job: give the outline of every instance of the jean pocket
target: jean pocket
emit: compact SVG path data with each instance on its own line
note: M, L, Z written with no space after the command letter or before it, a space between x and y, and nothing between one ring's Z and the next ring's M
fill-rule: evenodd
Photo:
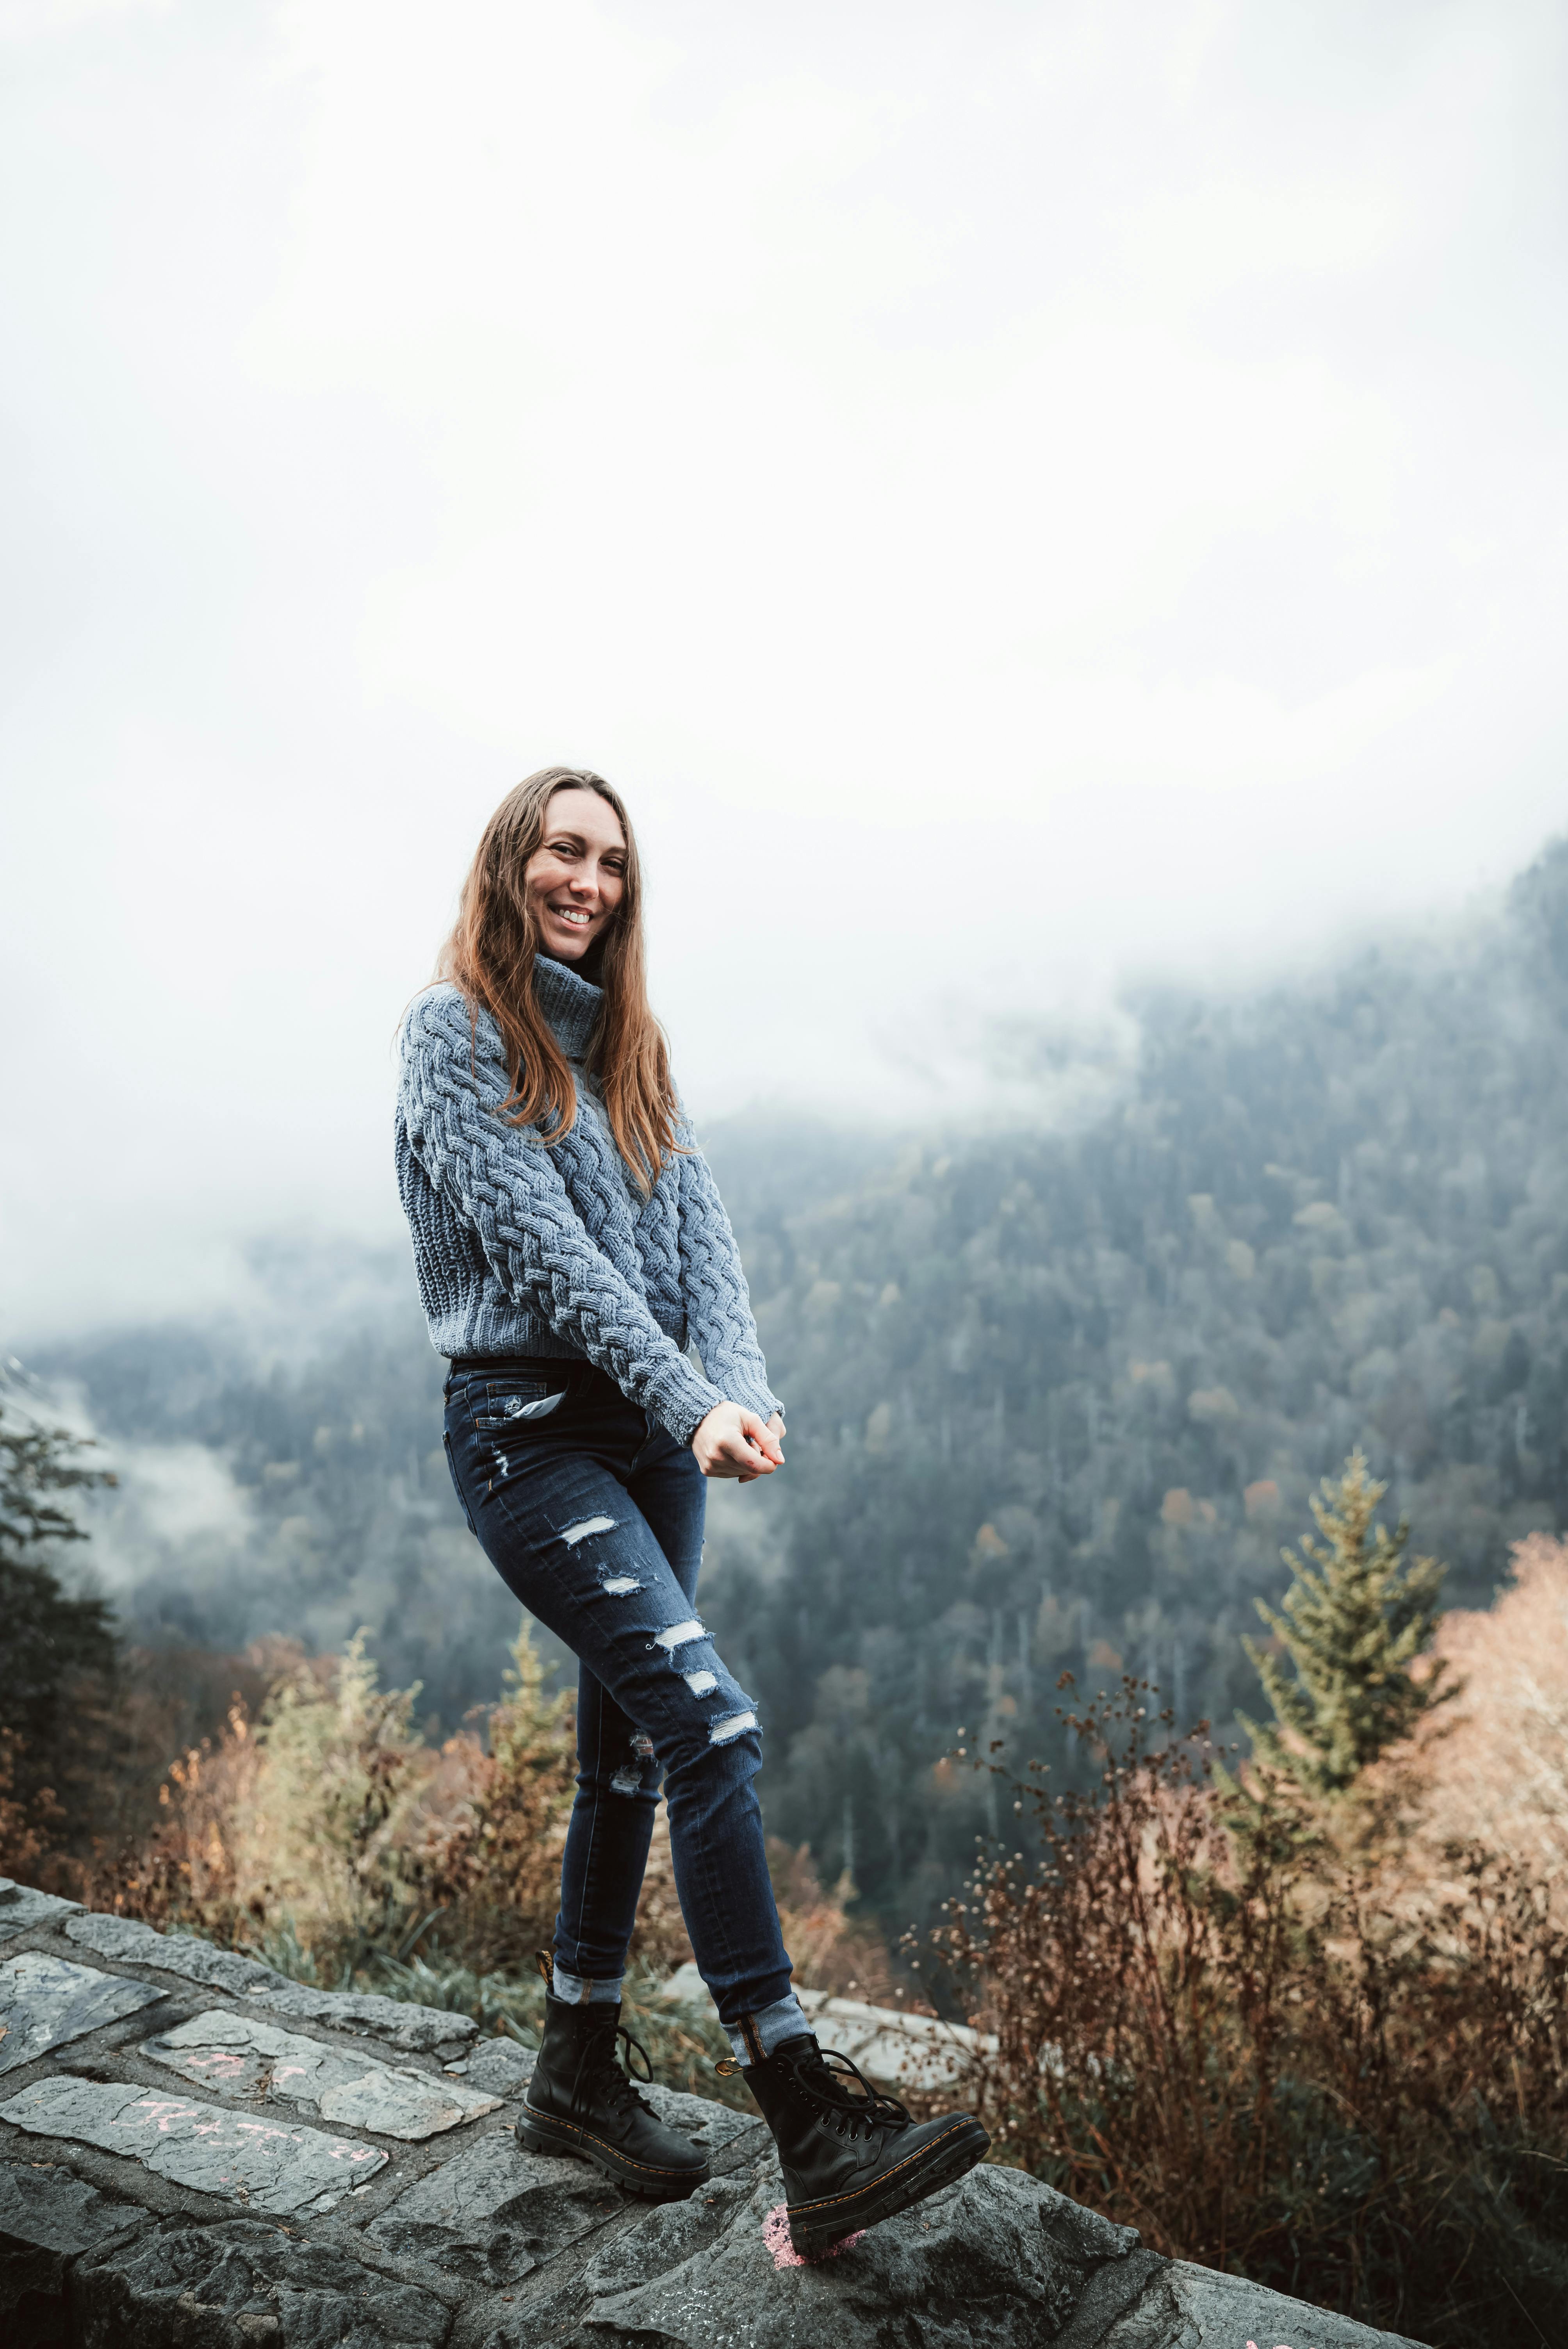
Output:
M476 1527L458 1475L455 1455L450 1433L443 1433L443 1441L450 1478L470 1534L478 1537Z
M483 1382L482 1391L474 1395L471 1407L476 1433L491 1434L511 1432L547 1418L564 1401L569 1377L564 1371L555 1377L545 1374L518 1376Z

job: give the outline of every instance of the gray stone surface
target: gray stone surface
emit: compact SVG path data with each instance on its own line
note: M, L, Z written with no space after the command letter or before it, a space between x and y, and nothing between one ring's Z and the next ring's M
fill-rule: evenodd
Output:
M191 1935L160 1933L140 1921L116 1915L85 1913L74 1919L64 1928L70 1940L111 1961L144 1964L239 1996L275 1984L284 1979L268 1967L240 1953L223 1950Z
M383 2150L304 2127L229 2110L176 2094L164 2095L139 2086L57 2076L42 2081L0 2106L0 2119L28 2133L128 2156L177 2184L280 2215L330 2208L347 2191L371 2178L388 2158Z
M1237 2340L1256 2342L1257 2349L1274 2349L1287 2342L1296 2349L1419 2349L1406 2338L1356 2323L1295 2300L1198 2266L1178 2261L1153 2281L1141 2330L1108 2334L1105 2349L1150 2349L1168 2341L1177 2349L1229 2349Z
M655 2082L652 2085L638 2084L638 2091L653 2107L662 2120L697 2145L712 2159L722 2148L760 2127L759 2114L739 2111L695 2095L668 2088ZM768 2142L764 2136L758 2138L758 2151L764 2149Z
M419 2141L498 2109L500 2099L466 2081L407 2066L393 2066L376 2057L304 2037L248 2014L213 2008L140 2044L140 2054L176 2071L185 2085L272 2104L303 2105L318 2112L324 2119L407 2141Z
M52 2050L158 2000L162 1994L139 1982L129 1981L40 1951L24 1951L0 1965L0 2075L21 2068Z
M687 2203L652 2207L624 2197L584 2164L525 2154L511 2128L535 2058L510 2039L480 2040L468 2018L292 1983L242 1954L0 1889L0 1914L23 1917L31 1945L0 1965L17 2021L10 2100L0 2103L0 2338L25 2349L1411 2349L1411 2345L1225 2275L1172 2262L1023 2173L990 2167L808 2266L790 2251L771 2140L754 2116L658 2085L643 2091L658 2112L709 2151L716 2175ZM121 2015L171 1993L179 2002L166 2031ZM383 2139L394 2130L406 2140L391 2167ZM116 2026L83 2045L79 2035L108 2019ZM379 2036L376 2051L341 2034Z
M366 2033L401 2050L412 2053L447 2052L475 2040L479 2025L469 2017L400 2002L375 1993L329 1992L279 1979L276 1986L250 1994L270 2010L291 2017L319 2022L339 2030Z
M438 2349L449 2329L449 2311L430 2292L366 2268L339 2244L315 2244L259 2220L238 2219L205 2228L171 2226L83 2263L74 2295L79 2349Z
M881 2349L895 2342L930 2349L1411 2349L1415 2346L1228 2277L1165 2261L1142 2248L1131 2230L1113 2227L1018 2172L986 2165L942 2195L868 2231L820 2262L795 2262L774 2217L783 2198L778 2166L772 2159L715 2181L687 2203L664 2206L593 2252L572 2292L521 2296L515 2315L500 2314L484 2349L529 2349L562 2319L571 2349Z
M0 2314L10 2319L10 2338L20 2341L26 2325L39 2319L47 2304L60 2300L68 2269L77 2257L105 2243L142 2230L148 2223L147 2215L134 2205L110 2200L63 2166L43 2164L0 2167Z
M622 2196L583 2161L531 2155L519 2147L511 2128L471 2139L438 2168L409 2187L366 2230L367 2237L391 2257L429 2262L446 2273L496 2287L517 2282L567 2246L593 2233L627 2208Z
M507 2036L484 2039L470 2056L447 2067L449 2073L463 2078L467 2085L500 2097L520 2096L532 2074L536 2057L534 2052L524 2048Z
M1088 2281L1087 2266L1047 2236L1040 2221L1040 2188L1016 2172L984 2166L946 2193L869 2231L828 2261L779 2267L763 2234L764 2221L784 2198L777 2163L769 2158L754 2181L719 2181L689 2203L664 2207L591 2264L584 2278L591 2298L575 2336L583 2347L655 2340L692 2349L729 2349L743 2309L749 2349L799 2349L806 2343L919 2342L922 2349L1037 2349L1068 2324Z
M65 1929L70 1939L108 1959L143 1964L259 2002L273 2012L378 2038L407 2053L454 2049L476 2039L479 2026L471 2018L394 2000L376 1993L326 1992L290 1980L254 1960L182 1934L161 1935L139 1921L113 1916L76 1915Z
M10 1938L41 1924L56 1924L67 1916L79 1913L79 1905L18 1884L9 1878L0 1877L0 1939Z

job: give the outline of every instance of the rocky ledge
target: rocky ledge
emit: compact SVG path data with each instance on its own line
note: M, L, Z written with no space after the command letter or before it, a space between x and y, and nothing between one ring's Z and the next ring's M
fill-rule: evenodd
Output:
M789 2251L779 2169L761 2123L707 2100L655 2087L650 2100L709 2151L714 2180L689 2202L654 2208L624 2198L580 2164L522 2153L511 2128L532 2057L511 2040L480 2041L469 2019L381 1998L310 1991L245 1958L0 1881L0 2333L12 2349L67 2344L90 2349L1401 2349L1394 2337L1144 2249L1137 2238L1016 2171L985 2165L941 2196L808 2266Z

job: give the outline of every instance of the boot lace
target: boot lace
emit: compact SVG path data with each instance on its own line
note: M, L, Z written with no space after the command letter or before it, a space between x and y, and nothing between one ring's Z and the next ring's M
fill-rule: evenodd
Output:
M912 2127L913 2117L899 2100L872 2087L851 2059L835 2051L812 2048L787 2057L791 2085L841 2135L854 2137Z
M619 2115L636 2108L656 2120L657 2116L633 2083L639 2075L645 2085L653 2081L652 2062L646 2051L624 2025L616 2025L614 2031L596 2032L583 2046L573 2085L571 2109L574 2112L592 2108L596 2104ZM644 2062L644 2073L628 2077L634 2052ZM626 2046L626 2070L616 2059L618 2042Z

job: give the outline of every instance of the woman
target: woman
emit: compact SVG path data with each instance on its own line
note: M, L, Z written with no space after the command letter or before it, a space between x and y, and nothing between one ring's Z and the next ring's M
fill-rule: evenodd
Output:
M645 988L640 877L634 835L620 797L594 773L552 767L511 792L484 831L436 984L417 999L404 1027L396 1139L398 1177L432 1341L450 1360L445 1438L455 1485L471 1528L513 1594L580 1658L577 1791L566 1838L543 2039L517 2134L531 2151L581 2154L625 2188L660 2199L683 2199L709 2177L706 2159L638 2097L617 2058L620 1990L662 1777L678 1897L699 1968L780 2151L794 2243L811 2251L917 2201L974 2166L988 2146L979 2124L962 2114L919 2125L838 2056L824 2060L794 1993L769 1877L754 1779L762 1757L756 1704L726 1669L695 1610L707 1476L750 1481L782 1466L783 1409L769 1387L734 1237L711 1175L684 1119Z

